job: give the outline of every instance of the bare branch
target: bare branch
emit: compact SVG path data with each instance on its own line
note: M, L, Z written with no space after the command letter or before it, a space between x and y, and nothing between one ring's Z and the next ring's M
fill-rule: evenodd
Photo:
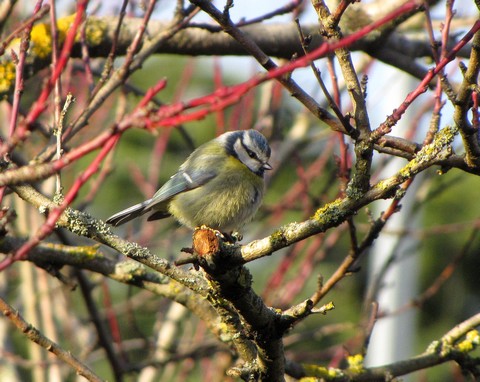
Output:
M98 376L87 366L79 360L69 351L65 350L55 343L43 335L32 325L24 320L22 316L1 298L0 299L0 309L3 315L9 319L20 331L31 340L55 355L61 360L71 366L75 371L75 372L84 377L89 381L100 382L104 380Z

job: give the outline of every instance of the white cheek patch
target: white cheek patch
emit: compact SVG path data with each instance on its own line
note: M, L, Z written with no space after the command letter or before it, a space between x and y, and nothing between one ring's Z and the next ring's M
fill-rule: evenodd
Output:
M254 146L251 138L250 134L246 133L243 135L243 139L245 146L249 147L253 147Z
M258 168L257 161L249 157L247 153L240 140L239 138L235 143L234 145L234 149L239 160L245 165L253 172L258 171Z

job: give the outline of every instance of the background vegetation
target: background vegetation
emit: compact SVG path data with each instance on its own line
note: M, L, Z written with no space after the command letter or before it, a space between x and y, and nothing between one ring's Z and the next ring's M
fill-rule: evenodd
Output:
M399 377L422 381L478 380L480 376L479 345L480 308L479 205L480 169L479 118L480 22L478 1L311 1L261 2L155 1L135 2L41 1L31 2L7 0L0 3L0 117L1 123L0 312L0 381L29 381L111 380L130 381L264 380L389 381ZM273 151L265 201L239 244L219 243L221 249L200 255L181 252L192 245L192 232L171 220L148 222L142 218L114 230L102 221L115 212L149 197L167 180L194 148L227 130L255 128L267 136ZM385 332L380 326L391 321L393 325Z

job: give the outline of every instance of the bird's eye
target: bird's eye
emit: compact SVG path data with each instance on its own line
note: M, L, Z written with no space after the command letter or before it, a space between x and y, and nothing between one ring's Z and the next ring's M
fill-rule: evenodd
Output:
M250 158L255 159L257 158L256 153L251 150L247 149L246 151Z

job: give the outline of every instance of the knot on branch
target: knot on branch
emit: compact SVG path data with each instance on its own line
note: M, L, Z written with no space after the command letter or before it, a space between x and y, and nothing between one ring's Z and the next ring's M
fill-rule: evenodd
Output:
M193 264L196 268L201 267L209 274L215 275L218 272L223 273L228 269L238 267L244 262L239 253L237 244L238 236L234 236L225 234L206 226L202 226L194 231L192 238L192 248L183 248L182 251L191 255L175 262L176 265Z

